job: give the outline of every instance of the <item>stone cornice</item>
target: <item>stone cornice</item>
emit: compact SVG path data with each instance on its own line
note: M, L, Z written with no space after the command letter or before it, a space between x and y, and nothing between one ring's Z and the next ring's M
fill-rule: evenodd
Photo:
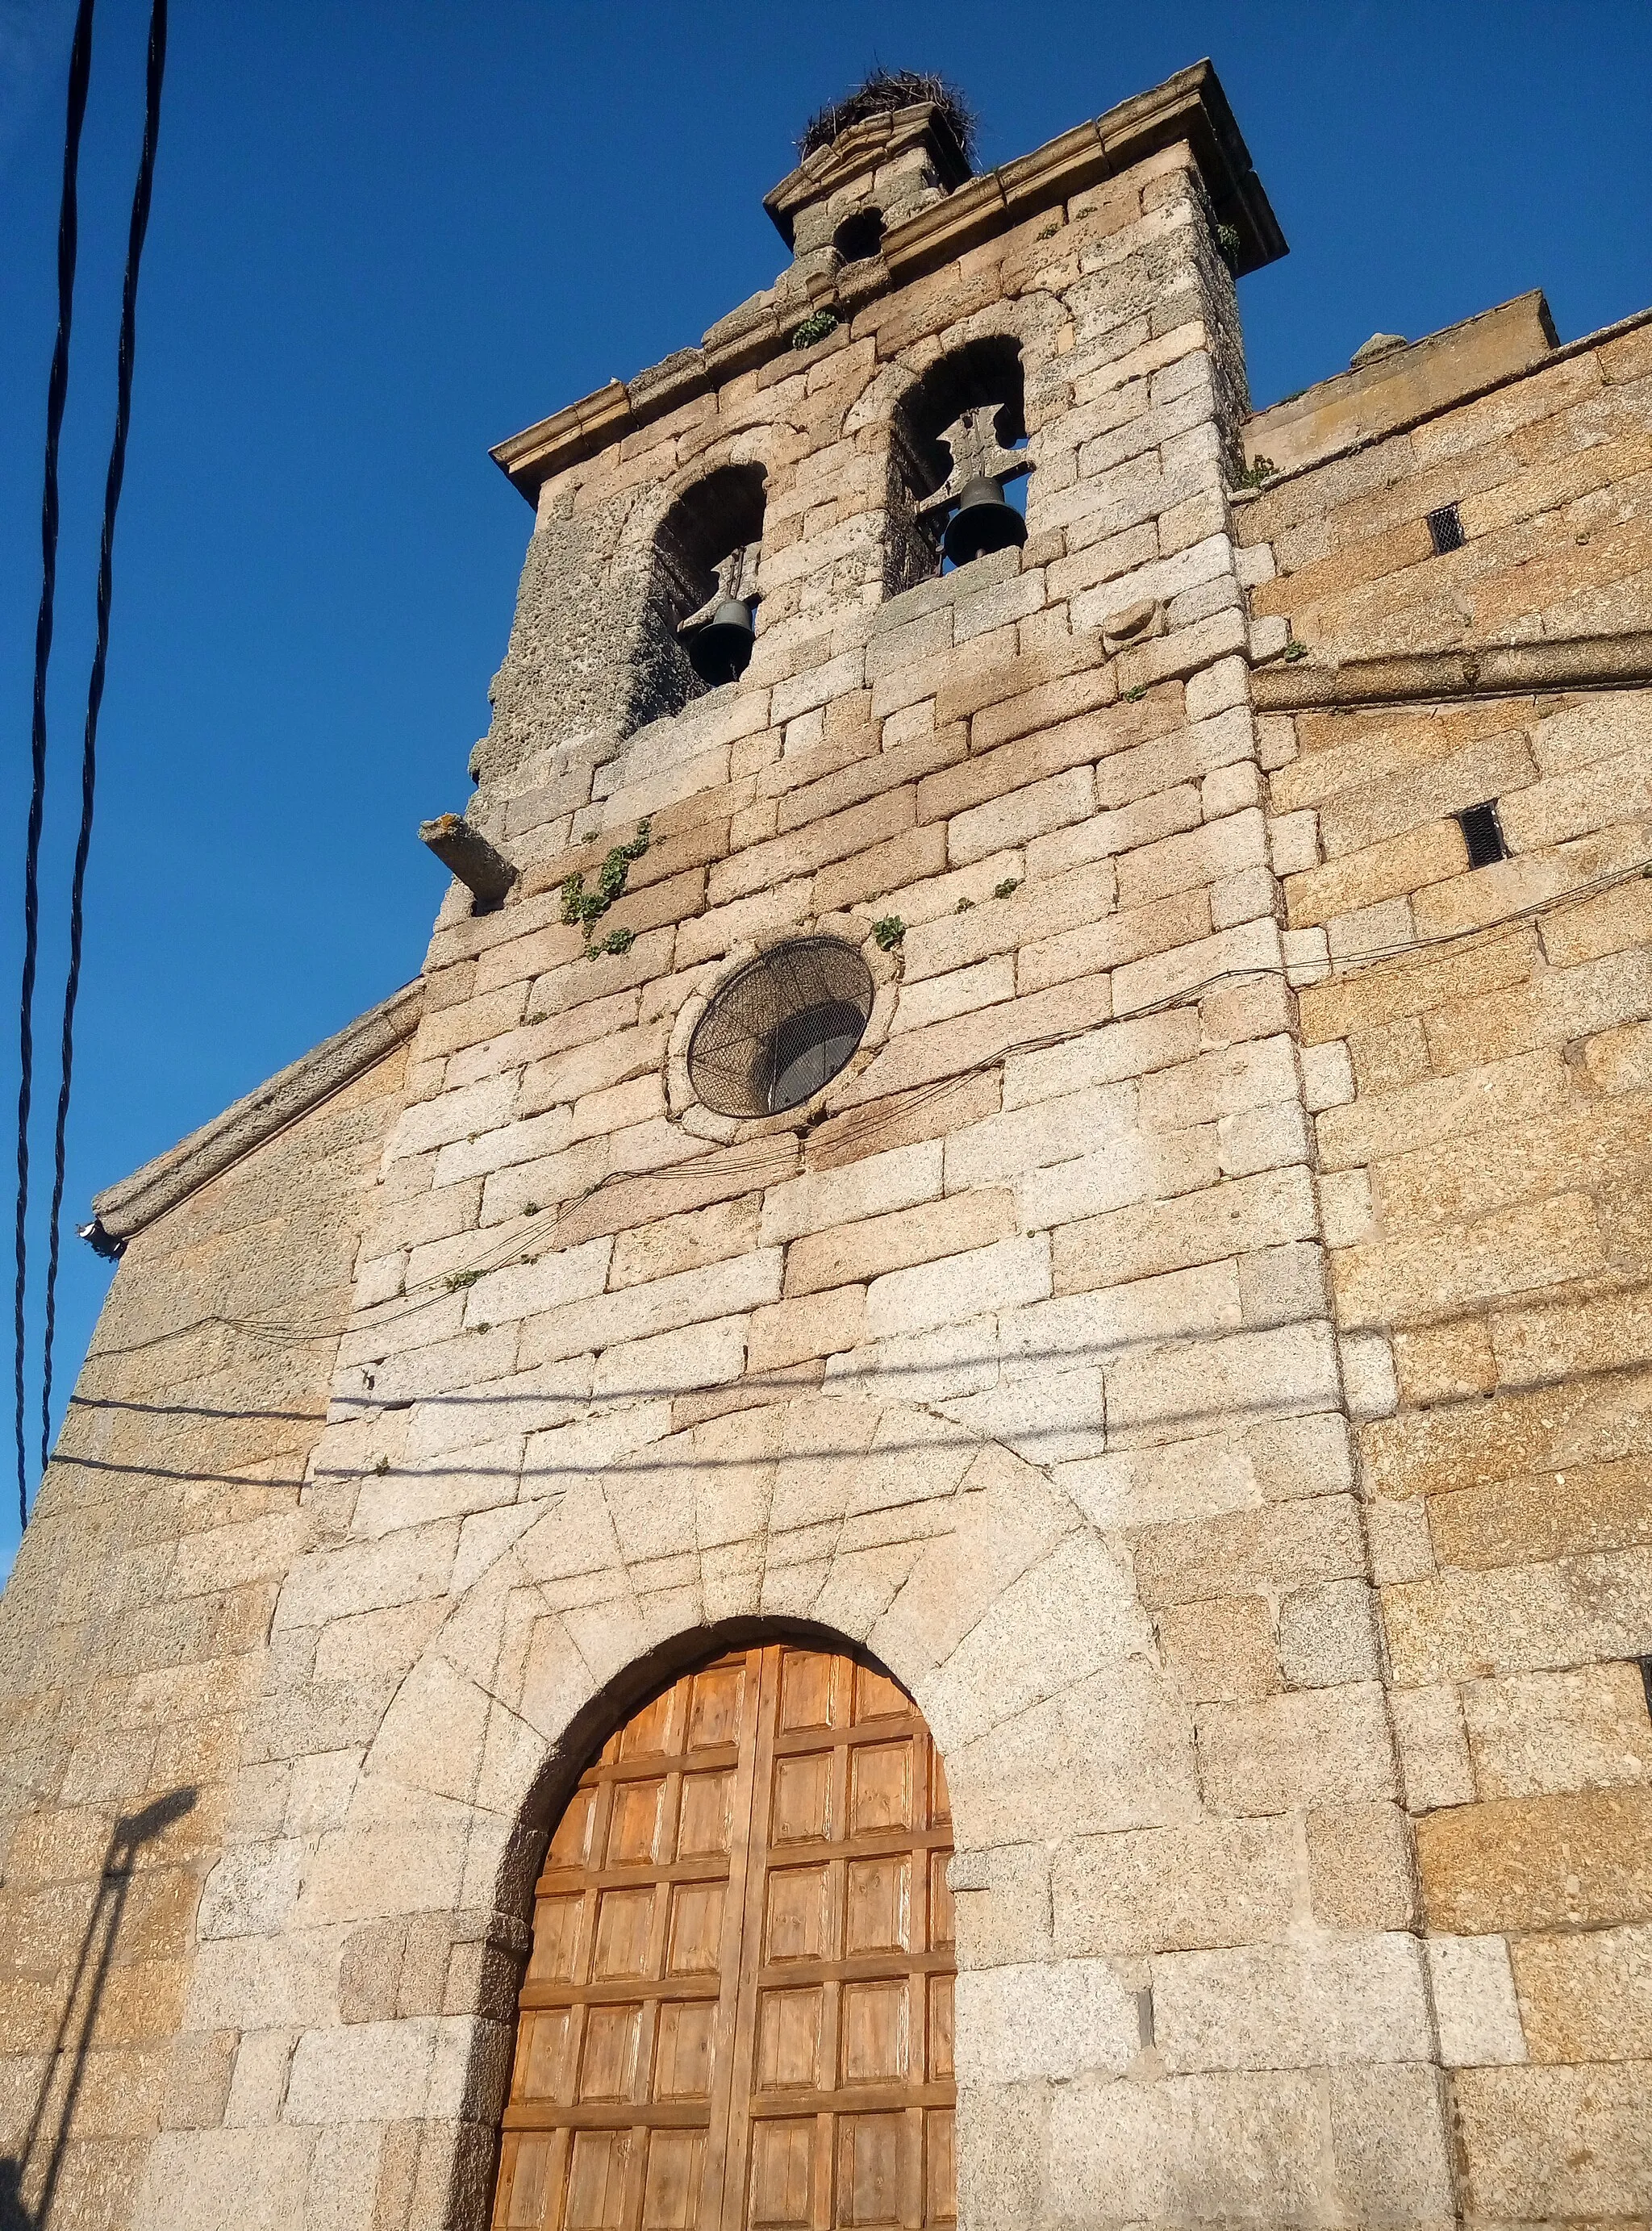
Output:
M423 983L416 980L285 1068L178 1145L94 1198L94 1245L124 1242L376 1064L413 1035L423 1007Z
M1652 630L1614 635L1581 636L1516 644L1476 646L1440 652L1347 660L1338 663L1278 663L1260 668L1253 675L1254 702L1258 713L1286 713L1558 691L1629 687L1652 681Z
M853 306L889 293L1090 186L1180 142L1189 145L1219 220L1238 236L1234 266L1240 276L1284 255L1287 247L1213 67L1204 60L1028 154L969 179L932 205L888 228L872 283L858 276ZM534 501L542 482L732 377L781 353L800 312L785 318L761 298L713 327L700 348L683 350L627 383L616 380L495 447L489 453L526 499ZM815 307L833 301L830 288L810 295Z

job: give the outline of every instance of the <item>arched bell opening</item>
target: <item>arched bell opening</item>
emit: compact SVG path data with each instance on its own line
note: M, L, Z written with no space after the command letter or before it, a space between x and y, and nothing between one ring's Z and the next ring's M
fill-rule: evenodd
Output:
M1018 495L1006 497L1004 454L1025 448L1024 377L1019 342L1012 336L994 335L971 341L938 359L901 398L891 424L886 503L884 592L891 596L987 551L1025 540L1025 521ZM973 471L944 437L961 424L993 454L981 462L997 470ZM933 500L955 478L960 484L958 502L936 505Z
M691 1659L614 1685L601 1731L586 1724L586 1763L545 1787L550 1799L489 2220L498 2231L730 2231L736 2226L899 2223L917 2231L955 2224L951 1812L943 1766L920 1710L887 1670L839 1636L819 1630L746 1626L703 1641Z
M763 530L766 475L761 463L720 466L681 494L666 511L652 537L632 726L668 715L709 690L738 680L752 653L757 600L757 565Z

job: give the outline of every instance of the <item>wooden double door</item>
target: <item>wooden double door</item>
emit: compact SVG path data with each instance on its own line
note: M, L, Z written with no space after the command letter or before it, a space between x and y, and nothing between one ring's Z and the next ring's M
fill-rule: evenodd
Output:
M943 1767L915 1704L888 1677L845 1656L780 1644L729 1655L679 1680L625 1722L584 1776L554 1833L540 1883L496 2189L495 2231L832 2231L849 2226L917 2231L954 2222L953 1912L945 1875L953 1839Z

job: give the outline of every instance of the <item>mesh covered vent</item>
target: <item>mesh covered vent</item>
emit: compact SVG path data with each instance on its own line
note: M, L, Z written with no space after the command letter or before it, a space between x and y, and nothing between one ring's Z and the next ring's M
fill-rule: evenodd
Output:
M687 1056L690 1078L701 1103L720 1114L749 1118L781 1112L802 1103L845 1066L857 1049L871 1013L875 989L870 970L859 953L834 939L808 937L778 946L735 973L715 995L694 1031Z

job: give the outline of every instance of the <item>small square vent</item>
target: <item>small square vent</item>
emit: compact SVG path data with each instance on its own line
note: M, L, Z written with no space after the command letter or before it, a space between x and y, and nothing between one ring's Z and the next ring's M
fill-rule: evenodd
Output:
M1457 503L1452 502L1431 511L1426 515L1435 554L1443 554L1464 546L1465 540Z

